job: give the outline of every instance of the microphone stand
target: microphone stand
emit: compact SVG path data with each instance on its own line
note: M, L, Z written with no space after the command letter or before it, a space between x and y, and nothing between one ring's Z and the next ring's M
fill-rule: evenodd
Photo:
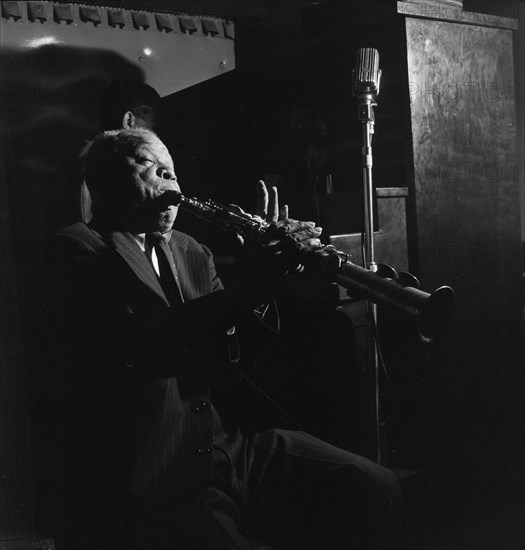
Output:
M375 119L373 107L378 105L373 98L372 94L365 94L360 98L359 111L359 119L363 126L363 137L362 160L363 175L364 197L364 218L365 240L365 255L366 267L374 272L377 271L377 265L375 259L373 232L374 221L373 204L372 168L373 164L372 149L372 137L374 133L374 127Z
M373 107L377 106L372 93L364 93L359 95L359 106L358 111L359 119L363 126L362 170L363 176L364 206L364 229L365 241L364 245L365 265L371 272L377 272L377 264L375 260L374 239L373 185L372 180L372 168L373 164L372 149L372 137L374 133L375 116ZM375 441L375 456L377 464L383 464L384 460L383 451L383 439L380 404L379 373L379 361L377 343L377 305L370 300L365 300L367 358L368 372L372 374L372 380L374 388L374 409Z

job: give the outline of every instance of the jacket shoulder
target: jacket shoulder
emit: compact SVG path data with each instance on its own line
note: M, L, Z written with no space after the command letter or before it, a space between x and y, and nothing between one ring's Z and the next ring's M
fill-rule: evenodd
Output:
M57 231L54 237L54 240L59 242L66 243L66 242L73 243L75 242L79 244L82 243L96 250L101 250L107 248L107 245L99 234L93 230L86 224L82 222L78 222Z
M75 238L81 240L88 240L94 236L92 231L86 223L80 222L76 222L76 223L60 229L55 233L55 237L59 238Z

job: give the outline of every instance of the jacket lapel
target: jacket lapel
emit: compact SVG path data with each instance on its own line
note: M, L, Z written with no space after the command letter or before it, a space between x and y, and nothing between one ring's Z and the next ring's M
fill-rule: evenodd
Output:
M105 239L108 244L116 251L127 264L139 279L168 305L170 305L164 293L154 270L137 242L130 233L124 232L111 232L106 234Z
M188 301L199 297L210 292L207 282L209 276L207 265L203 262L202 255L189 250L186 236L174 230L168 244L174 259L178 274L179 287L184 300Z

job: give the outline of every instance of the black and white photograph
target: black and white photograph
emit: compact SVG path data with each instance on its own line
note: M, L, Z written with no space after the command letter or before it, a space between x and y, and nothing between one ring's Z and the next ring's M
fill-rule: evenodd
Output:
M90 2L0 1L0 550L525 550L525 0L111 0Z

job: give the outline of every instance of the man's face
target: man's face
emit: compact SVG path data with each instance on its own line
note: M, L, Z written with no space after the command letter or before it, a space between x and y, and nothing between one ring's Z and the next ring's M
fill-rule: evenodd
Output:
M122 219L128 230L138 233L157 231L164 233L170 230L176 217L178 208L173 206L168 207L155 200L166 191L180 191L175 173L172 159L167 149L161 141L154 136L145 135L141 143L136 147L135 151L124 157L123 204Z

